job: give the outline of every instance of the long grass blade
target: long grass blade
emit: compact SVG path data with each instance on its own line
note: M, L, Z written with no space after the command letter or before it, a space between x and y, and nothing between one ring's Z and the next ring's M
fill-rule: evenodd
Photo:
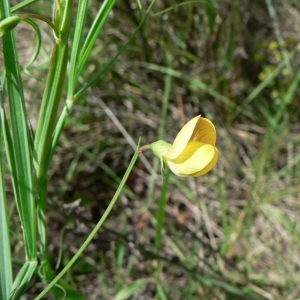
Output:
M79 62L77 70L77 78L79 77L82 72L84 66L95 42L98 37L101 30L109 14L110 13L115 2L115 0L105 0L102 5L95 19L86 39L79 56Z
M41 0L25 0L23 1L22 1L11 8L11 12L13 13L21 9L22 9L27 6L33 3L40 1Z
M38 177L41 178L45 176L50 162L49 155L49 149L51 148L52 140L52 135L55 127L58 108L61 97L65 77L68 58L68 39L72 8L73 0L69 0L66 5L64 14L62 18L61 28L59 28L60 36L53 51L44 94L43 96L41 109L36 133L35 142L34 144L37 157L37 169Z
M46 209L47 187L47 172L51 160L50 151L52 142L53 132L55 127L58 109L62 93L68 60L68 39L72 12L73 0L68 0L63 3L62 7L57 8L56 14L55 25L60 33L53 51L52 55L44 93L34 142L34 146L36 157L35 165L37 174L38 206L38 228L40 240L40 248L44 279L51 282L55 275L50 263L47 246ZM54 296L61 292L59 287L53 290Z
M9 230L9 222L7 210L6 193L6 188L5 190L6 183L4 175L4 158L1 153L3 148L3 134L0 130L0 241L1 239L0 248L0 299L8 299L8 297L12 288L12 282L13 274L12 276L11 252L11 248ZM4 96L2 92L5 88L1 88L0 95L0 111L1 109L0 118L0 124L2 124L3 114L3 110ZM1 82L4 83L4 78Z
M12 138L11 144L7 144L13 154L13 161L9 163L15 165L15 171L12 175L15 195L23 230L26 252L28 259L35 259L37 254L36 249L36 218L35 201L33 185L32 160L32 152L30 148L30 140L29 129L27 121L27 116L23 91L22 81L20 73L18 55L15 39L14 32L12 31L3 36L3 48L4 62L6 73L7 90L9 103L11 124ZM0 1L1 15L5 18L10 15L9 1Z
M70 65L68 87L68 99L72 99L72 98L74 94L76 85L78 78L76 75L77 73L78 59L80 52L82 39L84 31L86 18L90 1L88 0L80 0L78 3L78 11L76 20L76 24L74 34L70 59Z
M23 294L30 280L36 269L37 265L37 261L27 261L29 262L25 262L25 263L18 274L15 280L13 285L11 294L9 296L8 300L19 300Z

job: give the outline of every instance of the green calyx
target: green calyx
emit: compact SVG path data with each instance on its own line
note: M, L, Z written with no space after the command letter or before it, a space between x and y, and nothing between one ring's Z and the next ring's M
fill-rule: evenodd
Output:
M169 151L172 146L171 144L166 142L162 140L160 140L151 144L151 148L156 156L160 158L162 155Z
M163 174L164 168L164 155L169 151L172 146L173 145L162 140L160 140L151 144L151 148L153 152L160 160L161 166L161 170Z

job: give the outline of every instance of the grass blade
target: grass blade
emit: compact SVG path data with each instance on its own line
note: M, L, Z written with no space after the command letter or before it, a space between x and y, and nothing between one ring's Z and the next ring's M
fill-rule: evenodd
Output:
M124 51L127 47L130 42L132 41L136 34L137 34L144 23L151 9L155 2L155 0L152 0L145 14L139 24L135 30L124 45L121 48L114 58L110 60L110 62L96 75L83 87L75 94L75 100L81 96L84 92L102 76L115 62L118 58Z
M0 299L7 299L11 290L12 286L12 279L13 277L12 272L10 243L9 228L9 223L7 210L6 195L6 190L5 188L6 184L4 176L4 158L0 153L0 241L1 239L0 248ZM0 124L2 124L3 114L3 104L4 96L1 92L0 97L0 105L1 109L0 120ZM3 147L3 135L0 130L0 152Z
M35 31L37 35L37 45L36 50L34 54L28 63L25 68L25 73L34 77L29 70L39 54L41 47L42 39L41 32L37 24L32 20L28 18L29 19L24 19L24 21L31 25ZM37 77L34 78L38 79Z
M53 51L44 94L43 96L42 103L36 134L35 143L34 142L37 159L37 169L38 177L41 178L45 176L50 161L48 153L52 143L52 136L55 126L58 108L62 92L68 59L68 38L71 16L73 0L68 0L61 23L61 27L59 28L60 36Z
M98 37L101 30L115 2L115 0L105 0L102 5L97 15L89 32L79 56L79 62L77 70L77 74L76 81L82 72L84 66L93 46L95 42Z
M73 39L71 55L70 60L70 66L68 86L68 99L72 98L74 94L75 89L78 78L76 75L77 74L78 58L80 51L81 44L85 26L85 22L87 14L90 1L88 0L80 0L78 4L78 13L77 15L75 31Z
M38 0L25 0L17 4L11 8L11 13L13 13L21 9L22 9L27 6L31 4L40 1Z
M19 300L23 294L31 278L34 273L37 266L37 261L27 261L29 262L25 262L23 266L17 276L15 280L13 285L11 294L9 296L8 300Z
M51 266L47 246L47 232L45 216L46 212L47 182L47 173L51 158L49 154L51 148L53 133L55 127L58 109L62 93L66 71L68 60L68 40L70 24L72 13L73 0L64 1L63 6L59 6L55 12L56 13L55 24L58 29L59 35L55 46L52 55L41 107L36 134L34 142L34 146L36 157L37 187L38 193L38 228L40 240L40 248L44 279L49 282L56 276ZM53 291L54 298L59 292L61 295L61 289L57 287Z
M36 219L35 200L33 190L32 155L30 147L30 140L29 129L27 121L27 116L23 91L22 81L20 73L18 55L15 39L14 32L12 31L3 36L3 50L6 75L7 88L12 128L12 142L7 144L12 154L13 161L9 163L15 165L15 171L12 175L16 200L18 206L19 214L22 224L27 257L30 259L35 259L37 254L36 249ZM5 18L10 16L8 0L0 2L1 15Z

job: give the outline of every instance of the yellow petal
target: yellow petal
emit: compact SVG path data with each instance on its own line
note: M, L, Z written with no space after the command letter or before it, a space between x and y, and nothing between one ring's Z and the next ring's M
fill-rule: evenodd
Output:
M187 176L199 176L204 174L211 170L216 163L218 159L218 152L216 148L212 145L206 144L199 142L189 142L186 147L179 156L175 159L171 160L167 157L165 157L165 161L171 170L175 175L184 177Z
M192 136L191 136L189 141L196 141L208 144L215 146L216 140L216 132L215 127L211 121L209 119L200 117L202 118L199 118L197 123L194 129Z
M211 161L205 168L198 172L191 175L192 177L196 177L201 176L209 172L216 164L218 160L218 151L216 147L215 150L215 154L212 160Z
M200 115L199 115L188 122L180 131L176 137L171 148L167 154L166 157L169 159L173 159L177 157L184 149L188 143L191 137L192 136L197 123L200 118Z

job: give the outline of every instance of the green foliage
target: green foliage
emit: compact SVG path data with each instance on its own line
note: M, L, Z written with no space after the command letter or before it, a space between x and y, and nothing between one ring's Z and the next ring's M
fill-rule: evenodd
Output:
M0 293L1 299L7 299L11 290L12 286L12 271L10 243L9 228L9 219L7 213L6 184L4 174L4 160L2 154L0 157L0 223L0 239L2 242L0 246ZM2 92L0 98L1 103L1 107L0 122L3 118L3 108L2 110L4 99ZM1 132L0 134L0 147L2 150L3 144L3 137Z
M25 0L12 7L8 0L0 1L1 24L5 27L1 48L0 143L0 298L59 299L295 299L300 297L299 280L299 178L300 174L299 103L299 25L300 7L297 1L151 1L83 1L60 0L48 2ZM186 121L199 114L210 119L217 125L219 161L215 169L203 177L178 179L167 170L161 178L158 160L149 150L133 156L139 136L143 136L143 144L150 144L161 139L171 142Z

